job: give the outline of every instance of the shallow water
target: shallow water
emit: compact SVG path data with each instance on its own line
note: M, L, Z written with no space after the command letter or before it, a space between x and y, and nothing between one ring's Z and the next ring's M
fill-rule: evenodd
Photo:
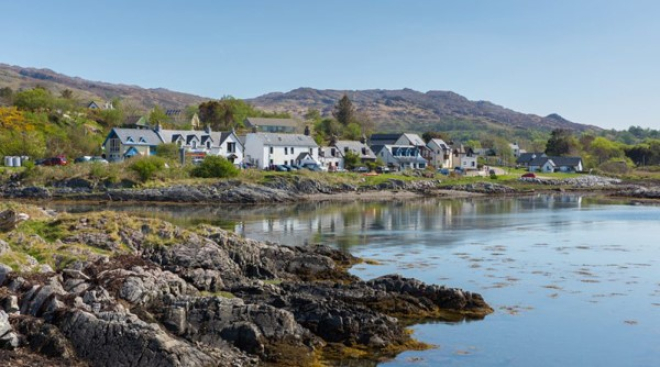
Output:
M496 312L480 321L453 323L430 323L413 326L417 338L438 347L428 351L403 353L397 359L380 364L387 366L658 366L660 358L660 207L606 203L577 196L564 195L508 199L489 199L450 201L433 200L381 203L320 203L238 208L234 206L207 207L175 206L117 206L108 209L135 211L157 216L183 224L210 222L253 238L291 244L324 243L341 248L361 257L377 260L381 265L358 265L351 271L364 279L397 272L427 282L462 288L482 294ZM82 210L99 208L56 204L59 209Z

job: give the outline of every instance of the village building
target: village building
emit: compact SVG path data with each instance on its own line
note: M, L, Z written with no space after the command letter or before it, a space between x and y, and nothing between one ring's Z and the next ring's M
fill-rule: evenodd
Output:
M371 147L376 156L382 160L387 166L396 170L417 169L423 169L427 167L427 161L421 155L421 151L419 147L411 145L376 145Z
M313 164L320 165L319 160L319 147L311 136L303 134L265 133L257 133L246 134L244 156L246 162L258 168L267 169L275 166L282 165Z
M538 157L529 162L528 169L531 172L544 172L548 173L555 172L583 172L583 163L581 157L569 157L547 156L541 156L543 157Z
M183 157L190 159L202 158L208 155L221 156L236 164L241 164L243 160L243 147L235 132L213 132L208 128L204 130L171 130L161 129L158 124L154 129L146 128L113 128L102 145L108 162L118 162L136 156L156 155L157 145L173 143L179 147Z
M253 132L276 133L295 133L300 132L301 124L298 120L289 118L265 118L249 117L244 120L244 126Z
M452 150L450 146L445 142L441 139L432 139L426 144L428 156L426 157L430 165L437 168L453 168L452 154Z

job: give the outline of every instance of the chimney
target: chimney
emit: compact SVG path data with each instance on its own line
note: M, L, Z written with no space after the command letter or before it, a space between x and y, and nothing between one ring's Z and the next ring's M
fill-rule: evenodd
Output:
M304 135L309 136L310 136L311 132L309 126L310 125L307 125L305 126Z
M253 126L252 129L252 133L257 133L257 126Z
M336 135L332 134L334 135L331 135L329 143L330 146L335 146L337 143L337 139Z
M161 126L160 122L157 122L155 126L155 132L160 132L161 128Z
M362 144L366 144L367 140L367 138L365 134L363 133L361 137L360 141Z
M211 129L210 124L206 124L204 130L207 134L210 134L211 133Z

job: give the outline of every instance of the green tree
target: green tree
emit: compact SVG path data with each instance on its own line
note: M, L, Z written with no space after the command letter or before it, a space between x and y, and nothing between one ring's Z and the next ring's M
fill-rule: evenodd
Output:
M73 99L73 91L69 89L64 89L66 90L61 91L60 96L61 98L70 100Z
M343 130L343 134L342 135L344 139L351 140L358 140L361 138L362 134L362 129L360 125L356 123L352 122L347 125Z
M589 147L589 153L593 156L596 161L596 165L601 165L601 164L614 158L622 159L625 155L623 148L618 144L607 139L602 137L596 137L591 143Z
M48 110L53 106L54 99L50 91L39 87L36 88L19 92L14 95L14 105L20 109L29 111Z
M225 178L234 177L239 174L240 170L234 166L235 165L223 157L219 156L206 156L204 160L192 170L191 174L195 177L206 178Z
M174 143L167 143L165 144L161 144L156 147L156 155L163 158L170 160L179 161L180 148Z
M143 182L152 179L157 173L162 171L165 167L165 161L163 158L155 156L145 156L147 157L132 158L136 160L128 167L132 170L137 173L140 178Z
M167 125L170 121L169 116L165 113L164 109L159 106L155 106L149 115L149 123L154 126L158 124L162 126L167 126Z
M575 153L577 149L577 142L575 138L570 130L559 128L561 129L556 129L551 132L551 135L547 142L546 147L545 154L552 156L559 156L571 154Z
M351 123L354 119L354 115L355 111L352 103L348 96L345 93L342 97L334 107L333 116L338 122L344 126L346 126Z
M360 157L358 154L351 151L347 151L344 155L344 167L349 170L359 166L361 162Z

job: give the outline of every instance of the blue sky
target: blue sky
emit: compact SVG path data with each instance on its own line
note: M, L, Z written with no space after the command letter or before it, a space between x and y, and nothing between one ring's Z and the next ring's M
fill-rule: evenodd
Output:
M286 91L299 87L342 89L381 89L452 90L474 100L487 100L518 111L543 115L556 112L573 121L620 129L635 125L660 129L660 119L656 107L660 99L660 1L642 0L554 0L550 1L516 0L399 0L287 0L185 1L163 0L68 1L0 0L0 62L21 66L46 67L65 74L94 80L137 85L149 88L161 87L216 98L226 95L247 98L275 91Z

